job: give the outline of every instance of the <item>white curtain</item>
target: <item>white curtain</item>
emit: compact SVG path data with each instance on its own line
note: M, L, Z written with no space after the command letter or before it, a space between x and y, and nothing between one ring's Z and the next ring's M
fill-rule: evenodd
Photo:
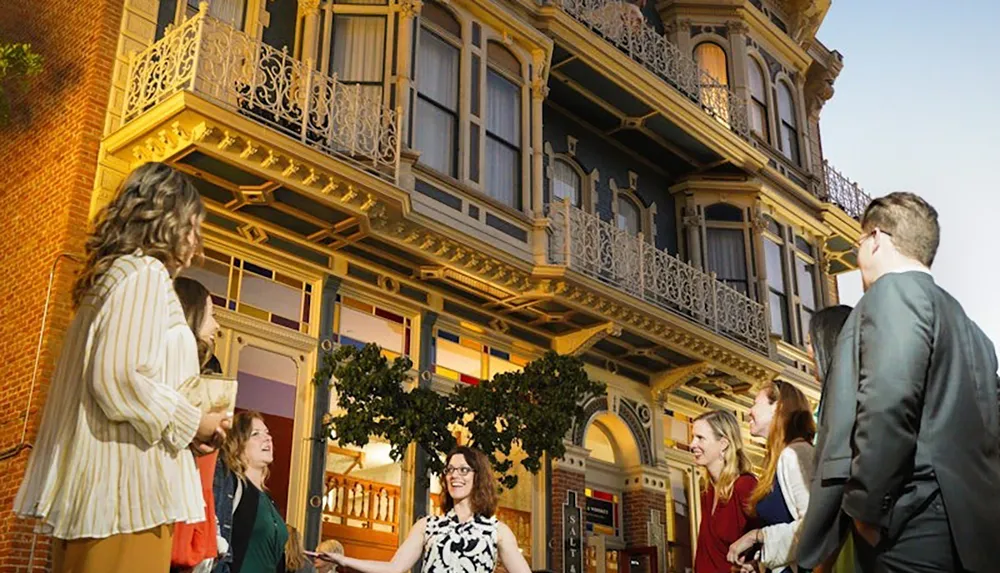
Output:
M767 282L770 290L769 295L769 305L771 328L771 332L785 338L787 327L787 304L784 268L782 263L783 249L779 244L767 238L763 239L767 278Z
M578 173L565 161L556 159L553 164L551 184L551 192L554 199L561 199L569 202L573 205L579 207L581 203L580 196L581 179Z
M370 83L375 84L365 88L365 92L371 90L371 95L377 98L381 93L382 86L385 43L385 16L359 16L337 15L334 18L334 30L330 72L337 74L339 80L346 83Z
M486 189L489 195L514 208L518 208L521 190L520 179L520 88L492 70L487 71L487 103L486 116L487 120L486 167Z
M421 29L418 59L417 85L419 97L417 101L414 147L421 152L420 161L432 168L452 176L456 176L456 139L459 71L459 50L426 29Z
M244 26L245 13L247 0L209 0L208 14L213 17L227 23L240 30L243 30ZM192 10L197 13L201 0L188 0L189 15Z
M747 273L743 231L739 229L707 228L708 270L716 273L718 279L745 294L747 293Z

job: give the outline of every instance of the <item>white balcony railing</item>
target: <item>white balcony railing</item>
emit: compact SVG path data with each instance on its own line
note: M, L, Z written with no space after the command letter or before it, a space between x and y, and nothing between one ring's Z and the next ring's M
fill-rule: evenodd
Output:
M207 4L203 3L199 13L166 33L164 37L132 58L127 83L122 122L129 122L159 102L181 91L189 91L292 138L323 153L351 161L388 179L396 180L400 154L400 112L382 105L382 88L345 83L332 76L314 71L312 63L296 60L284 50L278 50L206 14Z
M705 272L646 242L641 235L636 236L565 202L558 201L548 205L548 216L551 222L549 257L551 264L562 265L666 310L685 316L762 353L768 353L768 330L764 306L716 279L714 274Z
M749 140L748 102L701 68L692 57L685 54L675 45L649 25L634 5L618 0L553 0L561 5L564 11L665 81L701 107L706 112L725 125L744 139Z
M850 180L830 165L828 162L824 161L825 195L819 198L824 201L836 205L850 216L858 220L862 218L865 210L871 201L871 197L861 189L858 184Z

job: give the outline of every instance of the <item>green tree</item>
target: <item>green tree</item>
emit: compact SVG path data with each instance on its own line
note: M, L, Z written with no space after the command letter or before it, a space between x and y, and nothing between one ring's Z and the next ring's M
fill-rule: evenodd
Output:
M32 51L30 44L20 43L8 43L0 42L0 125L7 125L10 120L10 112L8 90L13 86L22 86L27 79L41 72L43 60L42 56Z
M442 395L420 385L406 391L412 362L404 356L389 362L374 343L360 349L346 345L324 354L315 382L323 384L329 383L336 393L342 412L325 418L328 435L344 444L365 447L372 436L380 436L390 443L392 459L401 460L409 444L416 443L427 454L429 470L439 473L444 469L443 456L457 444L451 430L452 424L463 424L469 431L471 444L487 454L504 487L513 488L518 484L510 454L517 444L526 455L519 463L532 474L539 472L543 453L560 458L565 452L563 439L583 413L581 406L588 398L605 393L605 386L589 379L579 358L549 352L520 371L500 374L475 386L460 386L452 395Z

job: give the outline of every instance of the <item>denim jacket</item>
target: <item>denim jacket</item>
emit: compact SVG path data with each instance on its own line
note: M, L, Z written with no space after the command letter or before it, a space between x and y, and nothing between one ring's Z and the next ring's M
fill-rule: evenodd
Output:
M223 461L222 456L219 456L215 470L213 482L213 492L215 500L215 509L220 537L225 539L231 549L224 554L220 554L213 573L230 573L232 560L232 529L234 506L234 501L236 490L236 478L233 472L229 470Z

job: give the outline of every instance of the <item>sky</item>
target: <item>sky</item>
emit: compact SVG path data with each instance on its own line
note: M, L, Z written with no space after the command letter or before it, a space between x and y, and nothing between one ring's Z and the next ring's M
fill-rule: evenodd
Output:
M844 68L834 85L835 94L821 112L821 132L825 158L874 197L900 190L916 192L937 208L942 229L941 247L932 270L939 285L948 290L999 347L1000 343L1000 216L1000 179L995 174L1000 163L1000 64L996 56L994 25L1000 20L1000 0L834 0L818 35L822 43L844 55ZM862 294L860 275L856 271L839 278L843 303L854 305Z

